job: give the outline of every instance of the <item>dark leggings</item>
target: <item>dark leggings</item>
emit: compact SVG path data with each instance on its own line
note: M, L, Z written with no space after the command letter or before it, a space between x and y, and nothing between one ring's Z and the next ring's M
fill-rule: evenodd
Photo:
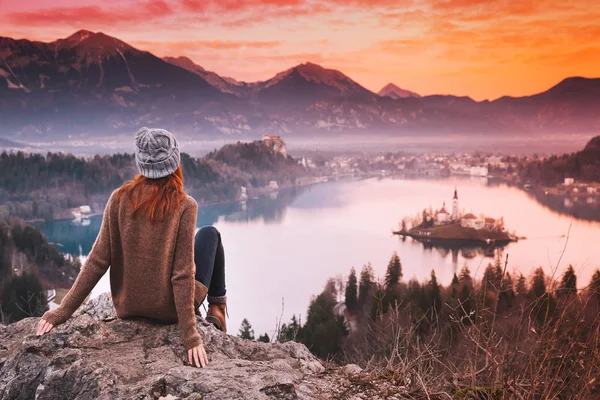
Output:
M210 304L212 298L219 302L224 301L226 295L225 274L225 266L224 249L222 243L220 232L215 228L211 226L204 226L195 234L194 253L194 259L196 268L195 279L199 281L208 288L208 299Z

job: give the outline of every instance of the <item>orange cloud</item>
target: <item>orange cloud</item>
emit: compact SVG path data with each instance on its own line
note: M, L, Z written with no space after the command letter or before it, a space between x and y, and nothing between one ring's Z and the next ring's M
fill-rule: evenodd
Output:
M217 11L233 12L251 10L260 7L271 7L275 8L300 6L306 4L306 0L253 0L249 1L227 0L182 0L181 3L186 10L196 12L205 12L210 10Z
M226 51L243 48L251 48L258 49L271 48L279 46L284 43L280 41L220 41L222 40L208 41L201 40L199 41L183 41L165 42L143 41L130 41L131 44L144 49L155 49L160 48L161 52L167 50L166 49L186 52L189 51L195 51L199 49L226 50Z
M34 11L16 12L9 13L5 16L12 24L30 26L36 26L46 24L58 25L63 24L71 26L85 26L103 24L101 25L112 26L124 23L139 22L153 19L159 16L163 17L174 12L173 8L166 2L162 0L150 0L141 5L111 8L105 8L97 6L63 7L44 9L38 9Z
M600 2L596 0L244 0L125 0L118 2L83 0L75 7L53 7L45 0L30 0L17 9L3 6L0 23L5 34L29 32L37 39L52 39L76 29L102 30L159 55L190 55L213 70L245 80L268 76L300 62L311 61L357 74L356 80L374 90L391 80L423 94L439 92L471 95L475 98L497 97L504 94L520 95L543 90L565 77L575 75L598 76L600 24ZM195 40L200 33L203 40Z

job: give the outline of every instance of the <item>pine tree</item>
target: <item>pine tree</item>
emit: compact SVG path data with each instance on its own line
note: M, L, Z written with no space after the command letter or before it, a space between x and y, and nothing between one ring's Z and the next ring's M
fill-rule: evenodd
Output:
M388 264L385 279L385 286L386 290L391 291L396 287L402 277L402 267L400 259L397 253L398 252L394 252Z
M368 302L374 280L372 266L369 264L365 266L364 265L361 271L358 292L358 307L361 311Z
M499 294L499 300L497 312L501 313L511 308L512 308L514 302L515 296L512 278L508 272L507 272L502 282L502 288Z
M486 290L491 291L489 290L499 291L502 280L503 270L497 262L494 266L490 263L486 268L484 272L483 280Z
M496 276L496 281L501 282L503 278L502 257L501 251L497 251L496 254L494 264L494 272Z
M577 294L577 278L573 266L569 265L567 269L564 273L559 287L559 293L562 295L566 295L568 296Z
M493 265L490 262L484 270L482 286L485 290L492 290L495 286L495 273Z
M357 281L355 268L353 267L348 278L345 290L345 303L346 307L350 313L355 314L358 308L357 287Z
M238 337L245 339L253 340L255 339L254 332L251 325L245 317L242 322L239 330Z
M259 336L258 340L259 342L270 343L270 339L267 333L263 333L265 334Z
M437 279L434 269L431 272L431 278L427 286L428 294L430 301L430 308L432 312L432 316L438 315L441 309L442 304L441 293L439 285Z
M0 291L2 288L2 284L5 278L9 277L12 272L12 250L13 244L9 232L9 227L4 222L0 222Z
M339 316L334 313L334 307L336 303L336 299L327 292L323 292L311 301L307 314L306 323L302 328L302 332L300 340L317 356L323 358L334 357L340 350L343 336L347 334L343 317Z
M516 290L517 295L522 296L527 294L526 281L525 277L521 272L517 281Z
M535 271L532 281L532 285L530 290L530 294L531 294L533 298L538 298L543 296L547 293L546 290L545 275L542 267L538 267Z
M15 276L5 281L2 288L0 302L2 306L2 311L9 324L29 317L38 317L42 315L47 308L47 299L41 283L35 275L25 274L19 276Z
M548 318L552 318L556 309L557 304L553 296L549 293L547 291L545 280L545 275L541 266L534 271L530 293L530 297L534 299L532 313L537 322L543 324L547 322Z
M297 341L299 335L301 330L301 325L294 313L289 324L282 324L279 330L277 338L279 342L293 341Z
M597 269L594 273L591 279L589 287L590 294L594 297L600 301L600 269Z
M467 284L462 284L459 294L459 301L460 305L458 311L462 321L464 324L472 322L475 319L474 312L476 308L476 303L472 291L472 287Z
M331 296L334 300L337 300L338 296L338 291L337 287L338 285L336 279L332 278L329 278L325 286L324 292Z
M459 277L459 281L463 284L467 284L472 286L472 278L470 274L470 271L466 263L465 264L461 270Z
M374 321L380 316L387 312L387 306L383 303L386 299L386 292L381 285L374 285L373 301L371 305L369 318Z
M453 278L451 284L451 298L456 299L458 298L458 292L460 287L460 283L457 275L454 272Z
M457 275L456 274L456 273L453 274L453 278L451 284L452 285L457 285L459 284L459 280Z

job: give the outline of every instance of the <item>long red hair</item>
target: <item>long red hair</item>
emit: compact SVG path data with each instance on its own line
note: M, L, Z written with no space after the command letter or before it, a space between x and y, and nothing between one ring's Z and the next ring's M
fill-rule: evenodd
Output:
M166 177L155 179L151 179L139 174L134 179L123 184L119 189L116 195L118 200L124 195L126 195L133 211L133 215L140 214L154 222L163 220L168 215L178 210L185 196L183 181L183 175L181 165L173 173Z

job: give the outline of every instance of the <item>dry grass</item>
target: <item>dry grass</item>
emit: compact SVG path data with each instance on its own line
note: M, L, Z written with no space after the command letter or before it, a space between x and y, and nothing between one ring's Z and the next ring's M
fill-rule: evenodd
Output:
M509 312L497 312L498 300L486 307L477 307L474 320L458 316L466 314L462 302L455 306L445 303L438 316L416 319L411 309L413 304L398 304L386 314L367 324L349 338L343 356L343 361L359 364L376 376L403 388L415 398L512 399L593 399L600 398L600 335L599 300L584 291L575 296L559 296L555 301L548 295L532 300L519 299Z

